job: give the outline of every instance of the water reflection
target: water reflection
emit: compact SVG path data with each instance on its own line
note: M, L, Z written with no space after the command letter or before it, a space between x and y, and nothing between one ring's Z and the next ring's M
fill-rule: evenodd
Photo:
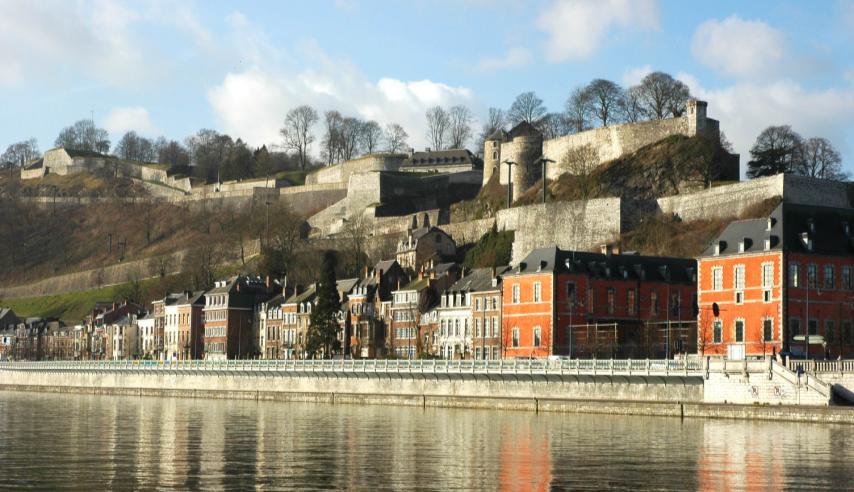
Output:
M0 391L0 463L4 464L0 487L124 489L174 488L181 489L360 489L387 488L536 490L621 488L715 489L848 488L854 481L854 470L848 465L854 457L854 430L851 426L610 416L364 406L341 406L222 400L198 400L14 393Z

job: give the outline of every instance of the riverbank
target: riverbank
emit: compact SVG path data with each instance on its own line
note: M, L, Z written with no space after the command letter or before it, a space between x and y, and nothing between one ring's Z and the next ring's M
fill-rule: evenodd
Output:
M677 417L684 418L759 420L772 421L817 423L854 424L854 407L720 404L697 402L668 402L590 399L463 396L432 394L390 394L240 390L231 390L111 387L89 387L75 386L12 384L0 383L0 391L127 396L208 399L236 399L262 401L303 402L336 405L370 405L505 410L535 412Z

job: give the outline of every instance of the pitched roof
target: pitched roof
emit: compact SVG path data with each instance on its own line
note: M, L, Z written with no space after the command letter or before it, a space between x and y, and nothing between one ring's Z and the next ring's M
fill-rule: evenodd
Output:
M497 129L488 136L487 136L486 140L493 140L504 141L507 137L507 132L501 128Z
M352 291L355 286L359 283L359 278L352 278L350 279L340 279L336 281L336 286L340 296L342 297L346 295Z
M586 252L578 252L562 250L553 246L533 250L516 266L506 272L507 275L526 274L541 272L566 273L581 273L600 278L631 279L653 281L666 281L684 283L693 283L696 272L696 260L690 259L633 255L609 255Z
M812 253L826 255L842 256L854 254L854 209L845 209L781 203L768 217L736 221L730 223L719 236L713 240L700 257L724 256L769 251L809 252L802 238L804 233L812 245ZM846 237L845 231L846 223L849 229ZM766 249L766 240L770 241Z
M284 304L298 304L310 300L315 296L316 292L316 283L312 283L307 289L303 291L293 295L285 300Z
M466 149L450 149L448 150L415 152L403 162L403 166L415 167L422 166L453 165L473 164L476 160L475 156Z
M493 272L492 268L479 268L473 270L468 274L453 284L447 291L454 292L473 292L490 291L498 288L492 285L493 276ZM508 266L502 266L495 269L496 276L499 276L511 268Z
M522 121L512 128L507 134L507 139L512 139L519 136L542 136L542 132L534 126L526 121Z
M71 158L78 157L111 157L104 154L97 152L88 150L72 149L61 147L60 149L64 150Z

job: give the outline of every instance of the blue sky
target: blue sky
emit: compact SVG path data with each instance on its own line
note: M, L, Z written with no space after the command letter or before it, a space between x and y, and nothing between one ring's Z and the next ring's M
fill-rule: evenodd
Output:
M854 170L854 1L779 2L687 2L644 0L554 1L526 2L489 0L277 2L43 1L0 0L0 147L34 135L43 150L49 148L61 128L90 114L117 139L130 128L150 137L161 135L180 140L201 128L214 128L257 145L278 142L277 131L288 108L304 103L386 123L403 123L416 147L425 145L424 110L434 104L467 104L481 117L489 106L507 108L518 93L533 89L552 111L560 110L571 88L602 76L629 85L651 70L664 70L687 82L696 96L709 102L709 111L744 156L761 128L773 124L790 124L804 136L827 136L842 153L848 172Z

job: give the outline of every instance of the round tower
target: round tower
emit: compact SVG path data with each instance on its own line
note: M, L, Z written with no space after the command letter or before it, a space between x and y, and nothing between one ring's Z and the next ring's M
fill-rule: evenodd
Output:
M484 140L483 159L483 176L482 185L485 186L495 173L500 175L501 159L501 145L505 138L505 132L499 128Z
M518 125L511 131L512 145L512 154L506 158L515 163L511 168L512 198L516 200L541 177L541 167L536 160L542 155L543 145L543 138L542 133L530 124L523 122Z

